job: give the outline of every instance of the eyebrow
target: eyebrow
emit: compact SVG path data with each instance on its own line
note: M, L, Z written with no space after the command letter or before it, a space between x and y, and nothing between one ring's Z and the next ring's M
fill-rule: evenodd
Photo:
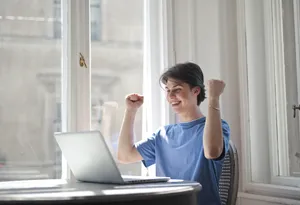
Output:
M174 88L178 86L183 86L181 85L183 84L179 83L175 85L171 88ZM166 85L165 89L169 89Z

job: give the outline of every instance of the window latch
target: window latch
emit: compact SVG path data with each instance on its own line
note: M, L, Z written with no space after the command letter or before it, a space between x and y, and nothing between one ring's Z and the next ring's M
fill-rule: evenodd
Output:
M300 105L296 106L297 105L293 105L293 112L294 110L293 115L294 119L296 116L296 110L300 110Z
M88 68L87 67L84 57L81 53L78 54L80 54L79 65L82 67Z

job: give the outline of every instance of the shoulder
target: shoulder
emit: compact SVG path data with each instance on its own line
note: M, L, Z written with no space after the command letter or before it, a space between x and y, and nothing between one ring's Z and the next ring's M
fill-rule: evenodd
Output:
M155 131L153 135L156 137L162 137L171 136L177 132L178 132L178 128L179 128L177 124L168 124L170 125L165 125L160 127Z
M161 134L168 133L172 132L178 127L177 124L168 124L170 125L165 125L159 128L158 130L158 134Z
M222 119L221 121L222 123L222 127L224 131L224 129L230 131L230 127L228 123L226 123L228 122Z

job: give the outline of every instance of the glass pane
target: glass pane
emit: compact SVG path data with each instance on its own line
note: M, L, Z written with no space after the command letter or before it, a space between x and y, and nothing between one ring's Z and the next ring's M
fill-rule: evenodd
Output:
M33 0L0 0L0 93L1 97L0 106L0 128L1 132L0 145L0 181L9 180L37 179L52 178L60 178L61 174L61 154L53 138L53 132L61 130L61 119L60 108L61 98L60 93L61 61L61 40L57 39L58 31L61 27L60 8L61 0L41 0L37 1Z
M101 0L90 0L90 10L91 16L90 14L91 22L91 40L93 41L102 39L101 38L101 31L100 33L101 25L101 4ZM60 19L61 15L61 0L53 0L54 4L53 10L54 16L57 18L55 19ZM60 21L55 21L54 23L54 27L53 32L54 38L61 38L62 34L62 30L61 23Z
M104 136L109 147L114 156L116 156L117 142L125 108L125 104L124 100L126 95L133 92L138 93L142 93L143 81L143 1L139 0L111 0L107 1L93 0L91 3L91 21L97 25L93 35L98 37L97 41L92 41L91 49L92 59L92 129L101 131ZM118 165L122 174L128 174L139 175L141 172L141 163L127 165ZM140 109L135 120L135 140L140 140L142 137L142 113Z
M289 148L289 152L290 176L300 176L300 143L299 120L299 114L298 110L294 118L294 113L292 107L300 103L299 98L300 71L299 60L299 37L295 29L299 29L299 20L297 24L297 22L294 5L292 0L282 0L283 29L284 43L284 52L286 77L287 97L287 110L288 128ZM300 10L298 7L298 13Z

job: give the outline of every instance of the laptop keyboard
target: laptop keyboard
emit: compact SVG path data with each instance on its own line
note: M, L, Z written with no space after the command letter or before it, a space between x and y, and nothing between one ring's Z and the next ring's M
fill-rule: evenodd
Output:
M166 181L167 180L165 180L158 178L147 178L139 176L129 177L131 176L122 176L124 181L124 182L129 183L154 183Z

